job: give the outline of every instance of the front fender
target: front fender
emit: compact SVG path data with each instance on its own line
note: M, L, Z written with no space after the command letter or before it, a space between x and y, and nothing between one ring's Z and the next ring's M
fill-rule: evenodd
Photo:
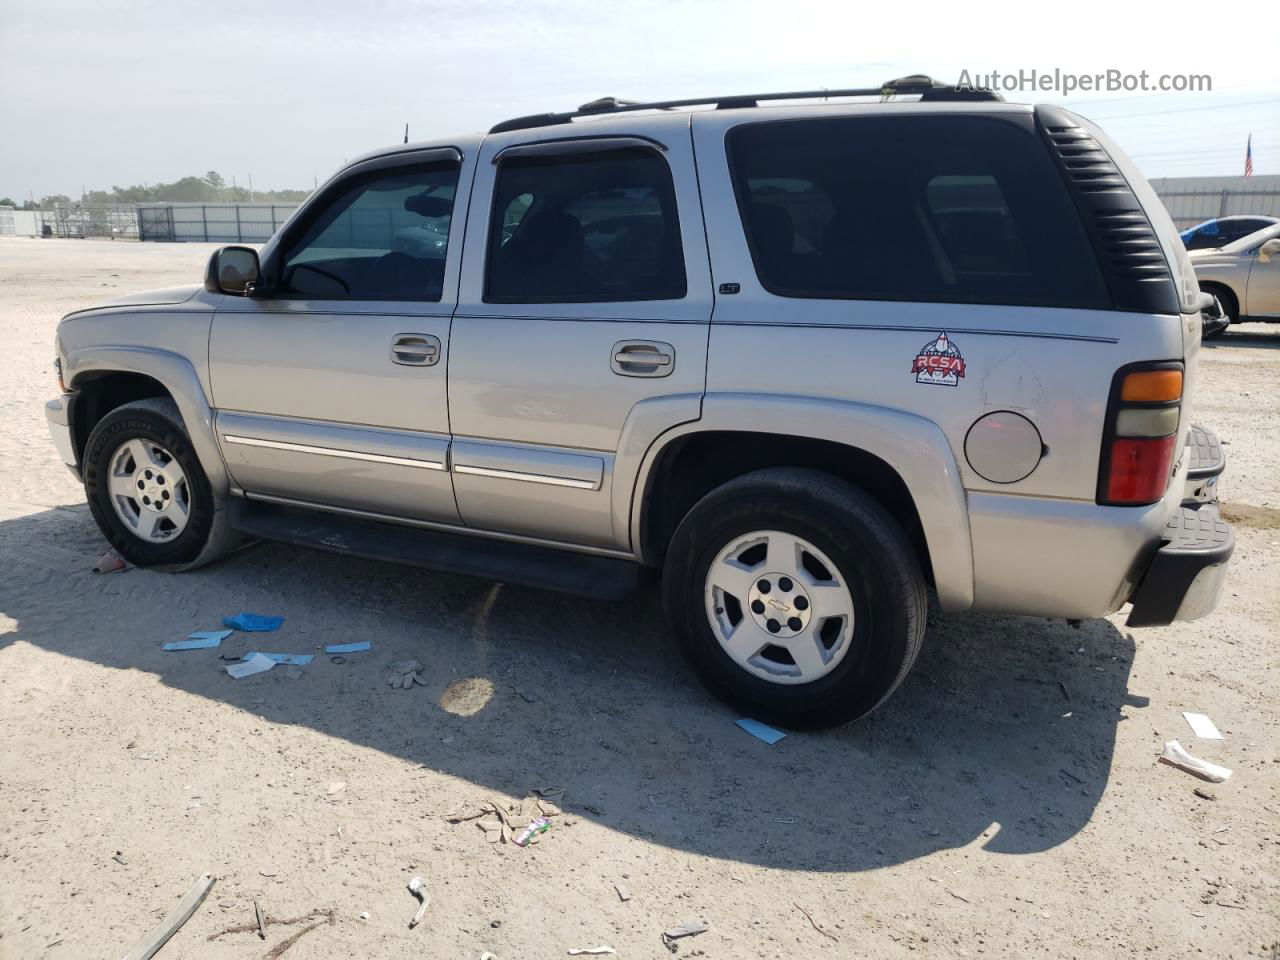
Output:
M922 417L885 407L813 397L760 395L747 393L710 393L704 396L700 420L678 424L659 436L645 454L632 489L630 520L631 543L641 545L642 503L653 466L670 443L692 433L710 431L776 433L841 443L879 457L897 472L907 486L919 514L934 573L938 598L944 610L955 611L971 608L974 597L974 567L966 495L952 451L940 426Z
M229 489L229 477L215 438L213 413L194 366L186 357L171 351L148 347L123 345L73 347L64 356L64 379L72 390L88 375L95 372L120 372L141 374L159 381L170 393L181 414L195 452L215 492L224 493Z

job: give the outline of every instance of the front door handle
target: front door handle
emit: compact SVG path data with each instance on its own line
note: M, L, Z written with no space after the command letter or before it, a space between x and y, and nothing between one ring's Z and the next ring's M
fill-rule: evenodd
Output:
M441 341L435 336L417 333L401 333L394 336L391 346L391 360L397 364L417 366L430 366L436 364L440 358L441 350Z
M675 366L675 350L670 344L658 341L636 340L616 342L611 350L611 367L614 372L623 376L646 377L664 377L670 375Z

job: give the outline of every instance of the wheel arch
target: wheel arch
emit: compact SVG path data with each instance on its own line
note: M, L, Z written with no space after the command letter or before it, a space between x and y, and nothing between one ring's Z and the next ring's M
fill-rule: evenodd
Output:
M701 419L671 428L651 445L642 463L634 487L630 520L632 547L646 563L659 563L677 523L694 503L717 485L751 470L775 466L801 466L819 469L857 484L881 502L907 530L946 610L966 609L973 603L973 562L965 494L952 452L940 427L926 419L887 408L816 398L728 394L706 396Z
M197 372L188 359L170 351L143 347L99 347L73 352L67 356L64 366L67 385L76 395L72 425L77 454L82 460L89 435L102 416L122 404L145 398L168 397L176 404L201 465L215 491L225 492L229 484L228 474L216 443L212 411Z
M1199 285L1201 290L1219 295L1225 294L1231 300L1235 307L1235 319L1239 321L1244 304L1241 295L1229 284L1220 279L1202 281Z

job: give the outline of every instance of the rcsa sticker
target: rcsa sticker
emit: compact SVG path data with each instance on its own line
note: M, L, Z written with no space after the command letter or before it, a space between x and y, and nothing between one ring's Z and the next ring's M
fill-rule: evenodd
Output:
M912 371L916 376L916 383L952 386L957 386L959 379L965 376L965 362L958 347L952 342L944 330L935 340L924 346L914 359Z

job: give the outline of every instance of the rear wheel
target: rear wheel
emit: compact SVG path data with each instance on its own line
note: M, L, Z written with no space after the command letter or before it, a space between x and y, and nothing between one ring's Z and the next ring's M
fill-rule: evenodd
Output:
M209 562L228 550L237 539L228 526L221 496L214 493L192 447L177 407L170 399L142 399L110 411L93 429L85 449L85 488L90 509L100 529L120 555L137 566L170 566L190 568Z
M922 641L927 603L919 564L901 528L876 501L857 488L825 473L796 469L768 469L737 478L707 495L685 517L673 538L664 576L664 595L668 616L687 656L708 686L727 701L759 718L799 729L832 726L868 715L898 686L914 661Z

